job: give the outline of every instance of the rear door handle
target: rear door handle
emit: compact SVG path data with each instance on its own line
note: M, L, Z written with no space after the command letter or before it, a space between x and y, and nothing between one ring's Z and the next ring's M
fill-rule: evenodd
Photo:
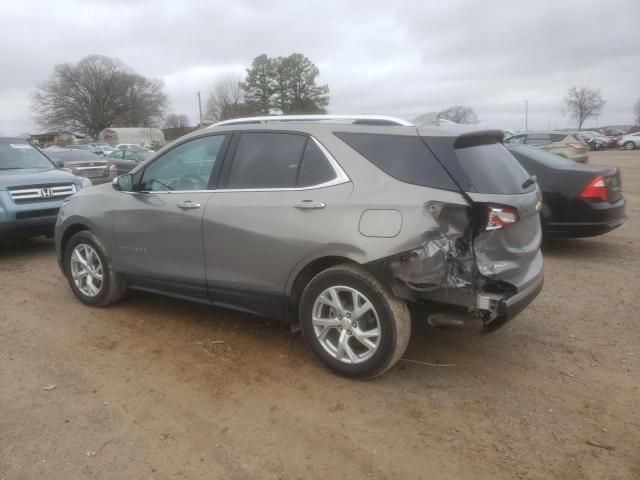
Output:
M196 209L201 207L201 204L199 203L194 202L190 200L185 201L177 204L178 208L183 209Z
M294 205L294 208L301 210L306 210L321 209L325 208L326 204L323 202L318 202L310 200L305 200L301 202Z

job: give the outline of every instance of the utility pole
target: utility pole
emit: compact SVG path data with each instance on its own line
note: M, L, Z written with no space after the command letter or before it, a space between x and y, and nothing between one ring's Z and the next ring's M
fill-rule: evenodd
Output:
M201 93L199 90L197 93L198 98L199 114L199 126L202 127L203 125L202 107L201 102Z
M525 100L525 133L529 132L528 131L528 100Z

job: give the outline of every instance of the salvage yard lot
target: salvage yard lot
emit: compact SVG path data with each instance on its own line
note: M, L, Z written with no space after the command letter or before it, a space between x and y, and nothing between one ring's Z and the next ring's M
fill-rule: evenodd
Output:
M352 381L332 375L312 357L300 337L273 321L141 293L131 293L124 301L108 309L88 308L76 300L58 269L52 240L35 240L0 252L0 479L68 478L143 479L265 479L363 478L386 479L449 478L565 478L569 479L640 478L640 173L640 152L615 151L590 153L590 163L612 164L620 167L629 221L611 234L590 239L557 241L545 244L545 288L535 302L506 327L490 335L439 331L418 324L405 357L425 364L403 361L376 381Z

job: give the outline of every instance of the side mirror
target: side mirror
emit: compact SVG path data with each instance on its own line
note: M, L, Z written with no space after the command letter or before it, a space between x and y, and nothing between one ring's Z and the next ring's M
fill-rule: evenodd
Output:
M63 160L58 158L54 158L53 160L52 158L53 163L57 166L56 167L60 169L64 167L64 162Z
M119 176L113 179L112 186L115 190L125 192L129 192L133 191L133 175L129 174Z

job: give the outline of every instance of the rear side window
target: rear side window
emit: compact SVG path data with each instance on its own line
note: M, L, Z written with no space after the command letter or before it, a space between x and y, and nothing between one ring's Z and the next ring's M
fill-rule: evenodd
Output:
M491 143L455 149L459 163L474 185L479 193L494 194L519 194L535 190L535 182L523 190L522 185L530 176L505 147L500 143Z
M233 189L294 188L307 187L324 184L336 178L336 173L326 157L313 139L305 135L285 133L258 132L260 133L243 133L238 143L230 171L228 183L226 188Z
M401 181L412 184L453 191L459 190L449 175L420 138L413 136L409 136L340 132L334 134L387 174Z
M299 170L297 187L305 187L323 184L336 178L336 174L326 157L314 141L310 138L307 143Z
M551 141L554 142L562 142L567 136L567 134L551 134Z

